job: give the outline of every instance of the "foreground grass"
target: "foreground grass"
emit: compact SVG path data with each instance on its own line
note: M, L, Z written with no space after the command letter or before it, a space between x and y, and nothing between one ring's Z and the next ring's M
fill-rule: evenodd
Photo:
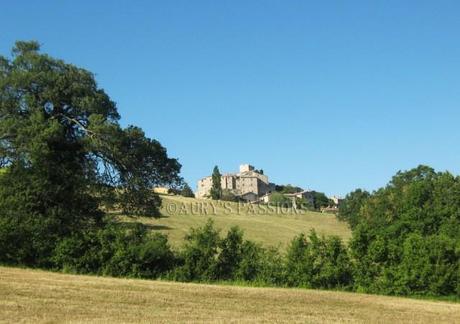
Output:
M266 246L279 246L283 250L294 236L302 232L307 233L314 228L319 234L336 235L347 241L351 237L351 233L346 223L337 221L334 215L315 212L308 212L296 213L286 210L268 210L250 204L239 204L227 202L219 202L174 196L162 196L163 203L161 208L162 218L156 219L142 217L133 219L122 217L124 221L140 221L154 229L167 234L172 245L176 247L181 246L185 235L193 227L202 226L209 217L213 219L217 228L221 229L223 234L232 226L237 225L245 231L245 238L261 243Z
M111 322L290 322L312 322L316 323L335 322L367 323L374 322L460 323L460 304L348 293L294 289L256 288L163 282L159 281L116 279L87 276L67 275L42 271L0 267L0 322Z

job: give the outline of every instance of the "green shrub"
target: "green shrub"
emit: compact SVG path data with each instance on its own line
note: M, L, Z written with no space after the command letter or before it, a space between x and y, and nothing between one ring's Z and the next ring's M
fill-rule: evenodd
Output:
M219 255L217 259L217 268L218 278L225 280L235 279L237 271L243 258L243 232L237 227L232 227L228 232L225 238L220 241L220 251Z
M72 165L72 158L70 161L54 160L50 157L49 161L32 166L27 166L20 163L12 165L0 176L0 263L6 264L48 268L52 266L52 256L58 242L72 233L91 227L99 228L102 213L98 211L94 199L85 191L77 170L67 169L68 164ZM62 181L60 177L68 177L69 182Z
M277 192L273 192L270 196L269 200L269 204L273 206L289 208L292 207L292 200L281 193Z
M423 237L419 234L414 233L408 236L404 242L401 263L394 268L396 285L391 285L401 288L390 292L401 294L447 295L451 295L456 294L459 269L460 251L456 245L455 240L442 235L435 235L427 237Z
M121 277L156 278L172 269L176 262L175 257L168 244L167 237L159 233L149 233L144 225L138 224L127 226L112 224L103 229L79 234L62 240L56 249L54 259L56 266L67 271L78 273L91 273Z
M54 264L57 269L62 269L66 272L88 274L101 274L104 263L101 251L101 243L98 235L100 231L94 230L82 232L63 239L57 246L54 252L53 258Z
M347 288L352 286L352 269L350 260L346 248L338 237L319 237L313 230L307 239L303 233L293 239L288 250L286 260L286 278L288 286L316 288Z
M260 245L255 243L251 241L246 240L242 243L241 250L241 259L239 265L234 274L234 277L236 280L249 282L254 281L258 278L262 268L262 264L264 260L263 255L265 251Z
M284 260L278 249L272 247L267 249L261 249L259 257L259 270L257 271L257 275L255 279L257 283L269 286L285 286L285 271Z
M217 256L220 240L218 231L214 229L213 222L210 218L207 223L202 227L196 228L192 228L189 234L186 235L185 240L185 245L181 254L181 258L183 263L180 268L175 270L173 276L176 280L185 281L209 281L217 279Z

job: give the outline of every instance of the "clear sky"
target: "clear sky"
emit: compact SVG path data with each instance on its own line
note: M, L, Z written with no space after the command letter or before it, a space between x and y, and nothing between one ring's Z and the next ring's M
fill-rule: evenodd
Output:
M209 174L215 164L225 172L236 171L240 163L250 163L264 170L272 182L289 183L333 194L343 195L358 187L373 190L386 184L395 171L427 164L441 171L460 172L460 1L344 1L235 1L168 1L15 1L2 1L0 9L0 53L8 55L15 40L39 40L43 51L94 72L98 82L118 105L123 125L134 124L142 127L150 137L158 139L183 165L182 174L194 189L198 178Z

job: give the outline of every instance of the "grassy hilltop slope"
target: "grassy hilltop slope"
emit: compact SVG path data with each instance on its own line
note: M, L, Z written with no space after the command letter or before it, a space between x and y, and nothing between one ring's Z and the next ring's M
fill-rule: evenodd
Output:
M162 196L163 204L161 210L163 217L159 219L145 218L136 219L168 235L173 246L180 246L185 235L191 227L201 226L211 217L214 221L216 226L224 233L232 226L237 225L244 230L246 238L263 244L267 246L279 246L284 249L293 237L302 232L307 233L314 228L319 234L336 235L347 241L352 234L345 223L337 221L334 215L315 212L304 212L296 214L291 210L268 210L268 206L263 206L197 199L178 196ZM126 221L131 219L127 217L122 218Z
M67 275L34 270L26 270L0 267L0 322L101 322L105 323L126 322L226 322L231 320L237 322L312 322L316 323L337 322L364 323L375 322L396 323L403 322L432 323L460 323L460 304L406 299L400 298L336 292L292 289L257 288L161 282L157 281L119 279L85 276Z

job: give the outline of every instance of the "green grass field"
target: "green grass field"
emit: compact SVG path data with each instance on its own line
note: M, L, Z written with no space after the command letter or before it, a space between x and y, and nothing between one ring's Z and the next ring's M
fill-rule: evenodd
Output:
M126 221L139 220L153 229L158 230L168 235L173 246L177 247L181 245L185 235L191 227L202 226L209 218L213 219L217 228L221 229L223 235L232 226L237 225L244 230L246 238L261 243L266 246L275 246L284 249L293 237L301 232L307 233L314 228L319 234L336 235L346 241L351 237L351 232L345 223L337 221L335 215L312 212L302 212L284 209L274 209L268 210L267 206L262 206L215 201L162 195L163 204L161 210L163 217L159 219L145 218L146 217L137 218L121 217Z
M25 322L30 323L136 323L207 322L326 323L337 322L362 323L460 323L460 304L339 292L307 290L300 289L256 288L181 283L141 280L133 280L59 274L50 272L0 267L0 322L9 323Z

